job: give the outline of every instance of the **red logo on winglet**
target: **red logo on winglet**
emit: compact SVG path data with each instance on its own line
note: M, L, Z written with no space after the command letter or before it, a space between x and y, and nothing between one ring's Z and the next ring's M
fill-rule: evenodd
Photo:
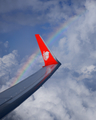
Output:
M48 51L44 52L46 51L43 51L43 58L46 62L48 60L49 56L49 52Z
M53 64L58 64L58 63L52 55L47 46L42 39L39 34L36 34L35 36L37 40L38 44L42 54L43 59L45 63L45 66Z

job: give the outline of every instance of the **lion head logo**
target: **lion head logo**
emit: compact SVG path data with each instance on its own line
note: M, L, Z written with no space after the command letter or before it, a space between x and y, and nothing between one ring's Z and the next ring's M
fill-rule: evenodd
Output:
M46 51L43 51L43 56L44 60L48 60L49 56L49 52L48 51L44 52Z

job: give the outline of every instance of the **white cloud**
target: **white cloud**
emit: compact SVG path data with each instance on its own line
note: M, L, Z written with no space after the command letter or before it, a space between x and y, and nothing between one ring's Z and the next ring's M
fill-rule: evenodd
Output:
M95 94L96 96L96 92L95 92L92 94L83 84L79 84L75 81L69 78L65 80L65 81L61 79L59 80L53 81L53 85L52 83L47 86L47 88L45 87L40 88L36 93L23 103L20 107L16 108L15 113L19 116L24 120L28 119L28 120L32 119L35 120L39 119L42 120L49 119L53 120L55 119L64 120L62 119L71 120L78 120L76 119L83 120L89 120L96 117L95 113L96 109L95 107L96 103L95 101L96 99ZM58 83L58 84L56 83L57 81Z
M68 5L68 1L64 0L51 0L44 2L46 1L38 0L32 0L34 1L26 0L20 0L22 1L16 0L18 1L8 0L10 1L4 0L6 1L1 0L0 3L0 14L1 12L0 19L0 32L7 32L12 30L17 29L22 26L28 25L29 26L34 26L38 24L41 24L48 23L53 26L54 25L60 24L60 22L68 20L68 18L74 14L78 14L82 11L81 8L84 9L83 5L82 4L85 0L82 2L78 0L78 2L74 1L72 2L71 7ZM77 12L74 12L75 8L76 10L75 6L78 6L78 8Z
M18 65L18 61L16 59L17 55L17 51L15 49L13 52L9 54L4 56L1 58L0 59L0 83L2 87L1 86L0 91L2 91L7 88L8 88L10 84L9 84L11 80L12 76L13 77L15 73L14 71L16 70L16 66Z
M85 4L86 8L86 12L85 12L80 16L78 16L78 19L74 20L74 21L68 28L68 29L66 33L64 33L64 36L67 36L67 40L66 42L67 46L65 49L65 45L64 47L63 43L65 43L65 37L60 40L59 43L59 51L56 47L54 50L55 50L58 57L62 62L62 63L66 64L70 64L74 67L73 68L77 69L81 69L82 66L86 65L90 66L90 65L95 63L95 46L96 42L95 42L96 40L95 39L96 35L93 36L95 37L92 37L94 33L95 35L96 30L96 26L95 28L96 24L95 13L96 12L95 5L96 2L95 1L93 2L88 2ZM63 48L61 52L61 49L63 45ZM91 6L93 7L88 7ZM62 44L62 46L60 45ZM66 51L67 49L67 53Z
M90 65L92 66L84 66L82 69L83 74L84 73L88 73L89 71L89 73L95 70L96 68L94 65Z
M94 36L92 40L91 37L96 31L95 27L96 23L95 16L96 11L95 6L96 1L87 1L85 5L87 12L86 12L77 20L70 26L66 33L67 38L62 38L59 42L59 46L54 48L57 58L59 58L62 65L58 70L50 79L47 83L36 92L28 99L15 110L13 116L17 119L19 115L19 118L24 120L28 119L31 120L31 119L35 120L39 119L40 120L50 119L51 120L78 120L92 120L96 119L96 91L93 92L86 84L83 80L87 77L90 81L90 85L91 84L95 73L93 75L92 72L95 72L96 66L95 67L96 62L95 57L95 53L96 49L93 49L94 47L96 35ZM8 62L9 67L10 66L10 62ZM94 79L93 84L95 84L95 80ZM65 49L67 49L67 52L65 52ZM12 116L8 115L10 116L9 120ZM6 62L5 60L5 64L7 64ZM76 74L78 74L77 76L76 78ZM77 81L80 80L82 81Z
M4 44L4 45L7 49L8 45L8 41L7 40Z
M7 53L8 45L8 41L6 41L6 42L0 41L0 57L2 57L4 53L5 55Z
M2 63L6 66L10 68L10 67L18 62L15 60L15 57L17 53L15 50L13 52L7 55L3 56L3 58L0 58L0 64L2 64Z
M64 49L64 47L66 43L66 38L62 38L59 43L60 48L63 49Z

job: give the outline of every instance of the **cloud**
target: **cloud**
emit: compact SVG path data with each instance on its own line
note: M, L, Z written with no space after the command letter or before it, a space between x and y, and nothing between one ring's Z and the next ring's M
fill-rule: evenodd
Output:
M7 54L8 48L8 41L5 42L1 41L0 42L0 57L1 57L5 54Z
M46 1L47 2L40 0L32 0L34 1L27 0L27 3L26 0L20 0L22 1L16 0L18 1L8 0L10 1L4 0L6 1L1 0L0 3L0 27L0 32L6 32L14 30L19 28L23 26L34 26L38 24L41 24L48 23L53 26L59 24L60 22L64 22L70 18L71 16L75 14L76 15L81 13L82 9L85 9L82 4L84 1L82 2L78 0L78 2L77 2L73 0L71 4L71 6L69 6L69 2L65 0L55 0L57 1L52 0ZM74 7L78 6L78 10ZM75 11L77 12L74 12Z
M89 1L89 0L85 3L80 4L84 6L85 6L86 12L79 17L68 29L66 33L64 33L64 37L58 42L58 46L53 46L53 50L55 54L62 64L61 66L51 78L37 91L28 99L4 119L16 119L31 120L31 119L35 120L39 119L40 120L50 119L51 120L82 120L87 120L96 119L96 81L96 59L95 50L96 52L95 43L96 34L95 36L96 28L95 29L96 24L95 15L96 11L95 6L96 1ZM78 6L73 5L76 12L78 11L77 8ZM58 10L58 6L54 7L54 11ZM54 14L53 19L53 20L57 18ZM48 17L51 18L54 12ZM8 62L9 67L11 66L10 62ZM37 11L41 9L39 8L38 7ZM51 2L47 2L50 3L51 5ZM40 4L42 3L41 1ZM32 71L31 69L30 72Z
M53 85L52 83L48 85L47 84L47 89L46 86L46 85L41 88L33 95L21 105L19 106L21 107L16 108L14 117L15 116L18 120L18 116L19 116L24 120L28 119L28 120L32 119L35 120L39 119L41 120L50 119L52 120L57 119L57 120L59 119L64 120L62 119L71 120L77 120L77 118L81 120L89 120L93 118L95 118L95 116L94 112L96 111L95 104L96 104L95 99L96 99L95 95L96 93L94 93L92 94L84 85L77 82L76 81L69 78L68 78L64 80L60 79L56 80L56 78L53 82ZM11 119L11 116L10 117Z
M4 44L4 45L7 49L8 45L8 41L7 40Z
M24 11L29 8L34 10L35 11L43 11L48 10L46 11L51 10L49 9L56 6L54 5L59 5L57 6L64 9L69 10L67 9L66 9L66 5L69 9L70 7L69 6L71 3L71 6L75 6L72 8L76 7L77 4L78 9L80 6L80 10L81 9L85 2L85 0L83 1L78 0L78 2L75 0L70 1L64 0L55 0L57 1L51 0L46 1L42 0L32 0L34 1L27 0L27 3L26 0L20 0L22 1L16 0L18 1L8 0L10 1L4 0L6 1L1 0L0 3L0 13L6 13L11 11L20 10L24 10ZM64 7L65 4L65 8ZM41 7L42 6L44 7Z
M95 62L95 30L96 32L95 26L96 22L94 17L95 15L95 10L96 12L93 2L88 2L91 4L89 5L94 7L91 7L90 8L88 3L85 4L86 8L86 12L84 12L81 16L70 25L66 33L64 33L64 38L62 38L59 42L59 50L61 50L62 51L54 50L58 57L62 62L66 64L70 64L71 61L71 65L75 65L73 67L79 68L81 65L81 67L86 65L87 64L91 65L90 63L94 64ZM66 43L65 41L66 38Z
M15 49L13 52L9 54L4 56L1 58L0 59L0 91L2 91L9 87L11 85L9 83L11 82L11 78L15 75L16 66L18 65L18 61L16 60L17 56L17 52Z

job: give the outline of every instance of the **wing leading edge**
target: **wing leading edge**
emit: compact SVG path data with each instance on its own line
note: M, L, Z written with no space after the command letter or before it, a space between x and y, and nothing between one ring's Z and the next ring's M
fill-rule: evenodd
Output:
M52 54L42 39L39 34L37 34L35 35L39 46L43 57L44 63L45 61L45 66L44 66L38 71L34 74L25 79L19 83L10 88L6 90L1 93L0 94L0 119L2 118L17 107L18 106L24 101L38 89L46 82L59 67L61 64Z

